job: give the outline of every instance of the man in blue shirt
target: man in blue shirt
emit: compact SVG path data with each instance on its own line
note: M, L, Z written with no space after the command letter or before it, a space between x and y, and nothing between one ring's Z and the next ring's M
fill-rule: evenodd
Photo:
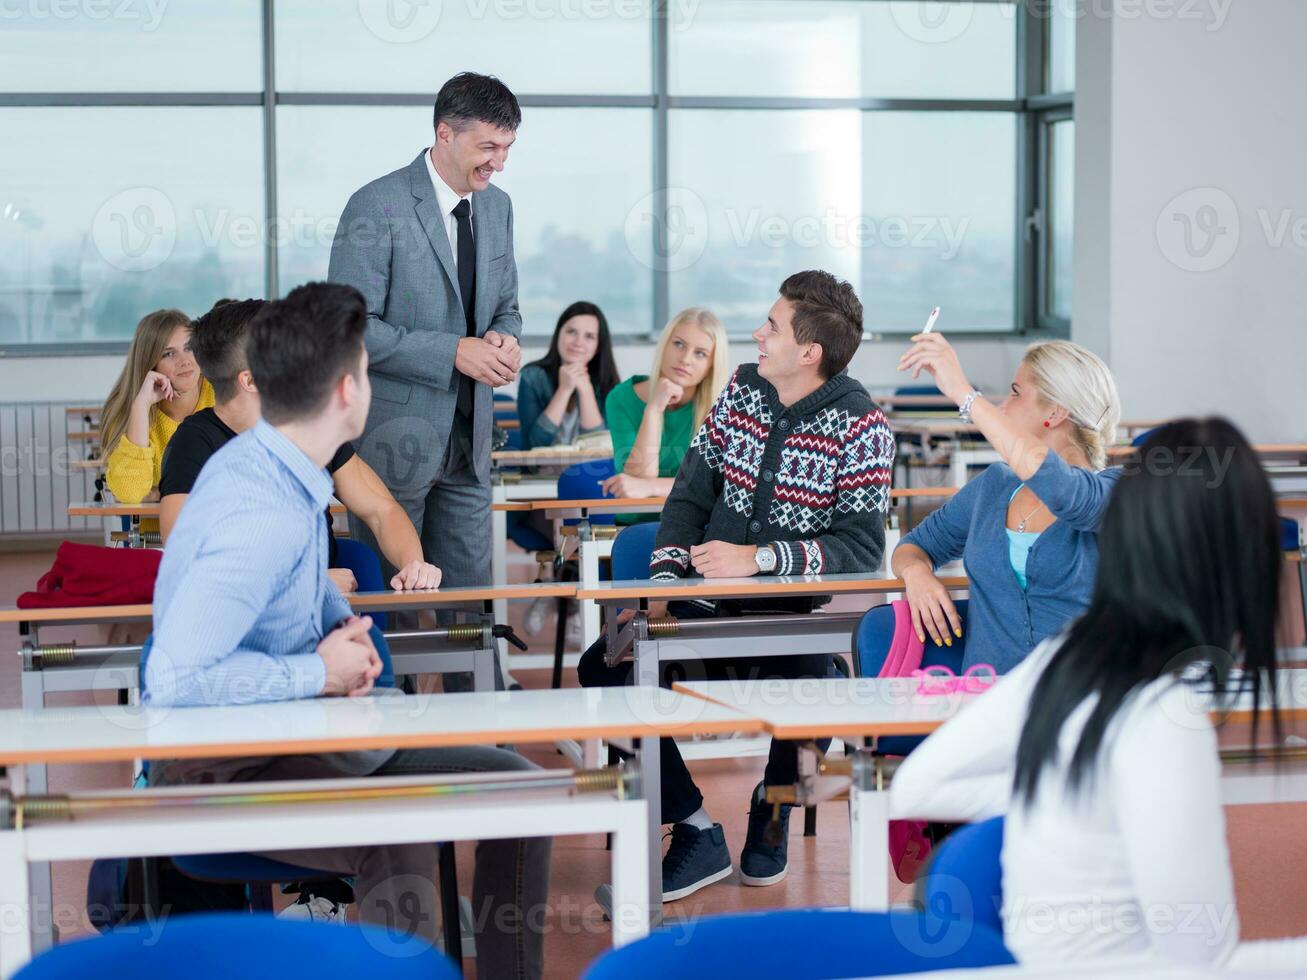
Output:
M158 706L223 705L327 696L362 696L371 692L382 666L369 636L370 618L355 616L327 575L326 528L321 516L333 489L324 467L343 443L362 433L371 398L363 340L368 319L362 296L350 286L313 282L264 307L250 326L247 359L262 396L262 420L218 451L205 465L169 539L156 584L153 641L143 669L144 703ZM547 901L549 839L483 841L478 848L473 898L478 934L478 967L488 976L541 976L543 935L525 924L539 919ZM388 750L287 757L163 761L152 767L151 782L160 784L533 769L516 753L488 746L446 749ZM359 919L436 940L435 843L271 852L269 856L302 866L354 876Z

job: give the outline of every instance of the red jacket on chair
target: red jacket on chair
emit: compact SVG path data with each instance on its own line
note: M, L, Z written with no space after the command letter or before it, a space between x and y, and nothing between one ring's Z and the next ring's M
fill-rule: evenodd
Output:
M163 551L152 549L109 548L64 541L59 547L54 564L39 580L35 591L24 593L17 598L18 608L46 608L132 604L152 602L155 581Z

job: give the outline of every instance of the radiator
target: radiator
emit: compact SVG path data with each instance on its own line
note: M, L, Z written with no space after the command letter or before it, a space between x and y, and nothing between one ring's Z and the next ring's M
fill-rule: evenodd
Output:
M97 470L74 467L73 463L99 455L98 440L80 440L70 434L95 429L98 424L98 409L71 411L85 407L85 403L63 402L0 402L0 535L38 535L101 531L101 520L67 517L68 505L95 499Z

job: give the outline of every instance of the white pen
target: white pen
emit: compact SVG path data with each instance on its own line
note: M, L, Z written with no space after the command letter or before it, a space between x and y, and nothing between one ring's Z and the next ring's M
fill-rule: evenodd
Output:
M932 330L940 314L940 307L934 307L922 332L924 334L929 334Z

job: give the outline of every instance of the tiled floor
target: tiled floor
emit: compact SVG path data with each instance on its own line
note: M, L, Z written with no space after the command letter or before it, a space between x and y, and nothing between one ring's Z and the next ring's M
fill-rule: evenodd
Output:
M1247 938L1307 934L1307 807L1236 807L1227 811L1243 932ZM817 838L802 838L802 819L792 820L789 877L770 888L744 888L734 876L666 909L670 921L728 911L846 903L848 885L847 807L833 802L820 808ZM551 908L546 945L547 974L551 977L574 978L608 946L609 931L594 900L593 890L607 879L608 856L602 837L570 837L555 841L551 880ZM714 817L723 824L733 855L737 856L744 837L749 793L762 774L763 758L699 761L691 765ZM84 920L86 864L69 862L55 868L55 906L62 934L69 937L90 932ZM50 565L52 552L0 554L0 605L8 605ZM128 774L124 767L56 767L51 782L55 790L126 785ZM0 627L0 706L18 705L18 635L12 627ZM564 760L550 747L530 747L523 751L543 767L562 766ZM529 688L548 686L548 670L518 671L516 677ZM472 844L460 846L459 863L466 887L473 864ZM552 648L552 621L530 642L534 651ZM523 559L511 565L511 580L527 580L535 568ZM523 609L516 607L510 617L519 627ZM907 898L908 886L898 886L900 898ZM529 831L529 813L524 815L524 830ZM69 704L87 699L69 695Z

